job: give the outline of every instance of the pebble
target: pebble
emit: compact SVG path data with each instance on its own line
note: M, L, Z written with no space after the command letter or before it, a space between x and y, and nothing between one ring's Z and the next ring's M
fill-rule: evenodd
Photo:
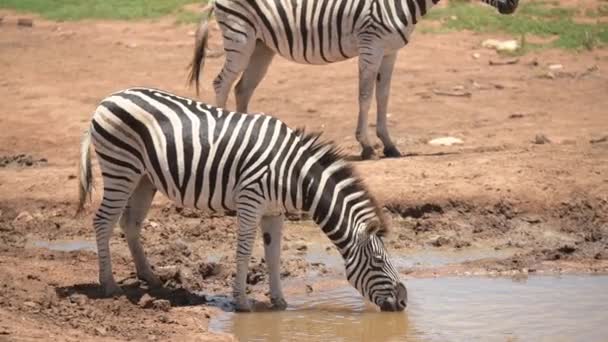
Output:
M13 223L17 223L21 222L26 223L31 221L34 219L32 215L28 212L27 211L23 211L22 213L21 211L13 221Z
M473 53L472 56L474 59L479 59L481 57L480 53Z
M158 299L153 301L152 306L154 309L164 311L164 312L168 312L171 308L171 302L170 304L169 300L163 299Z
M516 40L508 40L502 41L494 39L487 39L482 42L482 47L494 49L498 51L514 51L518 49L519 47L519 42Z
M28 18L20 18L17 20L17 24L18 26L27 27L32 27L33 25L33 20Z
M457 144L463 144L463 140L454 137L448 136L446 137L441 137L433 139L428 142L428 144L435 146L451 146Z
M143 308L147 308L152 307L154 300L154 298L149 295L147 293L143 295L138 302L138 305Z
M535 136L534 143L537 144L547 144L552 142L543 134L538 134Z
M81 294L73 294L69 296L69 298L70 302L74 303L80 306L85 304L87 300L87 298L85 295Z
M563 69L563 65L561 64L552 64L548 66L549 70L559 70Z

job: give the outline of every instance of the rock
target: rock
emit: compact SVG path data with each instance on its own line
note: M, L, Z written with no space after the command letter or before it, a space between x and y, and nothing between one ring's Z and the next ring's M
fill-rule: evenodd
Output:
M516 40L508 40L502 41L494 39L487 39L482 42L482 47L492 49L499 51L507 51L512 52L517 50L520 46L519 47L519 42Z
M431 242L431 246L432 245L436 247L440 247L446 245L447 245L450 243L450 239L447 238L442 236L440 236Z
M86 304L87 299L86 295L80 294L76 294L76 293L69 296L69 299L71 303L74 303L80 306Z
M480 53L476 53L478 52L474 53L473 52L472 57L475 59L479 59L481 57Z
M35 302L31 301L26 301L22 304L24 305L31 308L34 308L38 305Z
M306 292L309 294L313 292L314 290L312 286L308 284L306 284Z
M125 46L128 48L136 48L138 45L135 43L129 43Z
M157 299L152 302L152 307L156 310L160 310L166 312L168 312L171 308L171 302L170 304L169 300L163 299Z
M428 142L428 144L435 146L451 146L457 144L463 144L463 140L453 137L449 136L447 137L442 137L433 139Z
M552 64L548 66L549 70L554 70L552 71L559 70L560 70L564 68L563 65L559 64Z
M195 36L196 32L193 30L189 30L187 34L192 37Z
M542 222L542 220L540 216L536 215L528 215L521 218L525 221L531 224L537 224L541 222Z
M552 142L543 134L538 134L535 136L534 143L537 144L548 144Z
M214 262L201 262L198 267L199 272L201 275L203 279L205 279L220 274L221 270L221 265Z
M565 254L571 254L576 251L576 248L572 246L568 245L561 246L563 247L558 248L558 252Z
M96 326L95 331L98 335L103 336L107 334L107 330L103 327L97 327Z
M308 248L306 244L302 242L301 243L297 243L295 246L296 250L301 251L306 251Z
M17 20L17 24L18 26L27 27L32 27L33 25L33 20L29 18L20 18Z
M154 303L154 298L149 295L149 294L146 293L139 299L138 304L139 306L143 308L148 308L152 307L153 301Z
M30 222L35 219L34 218L29 212L25 211L21 212L20 212L13 221L13 223L26 223Z

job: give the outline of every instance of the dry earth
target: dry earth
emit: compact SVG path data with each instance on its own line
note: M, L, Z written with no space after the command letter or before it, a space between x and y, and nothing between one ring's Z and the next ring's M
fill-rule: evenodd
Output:
M428 268L401 268L405 277L477 274L515 276L544 272L604 273L608 272L608 50L577 53L551 50L525 55L512 65L490 65L489 61L505 60L493 51L480 48L480 41L501 36L463 33L419 34L401 53L396 66L390 109L390 131L406 158L355 163L357 170L393 219L388 245L395 256L419 250L466 251L478 248L513 251L512 255ZM165 291L150 292L134 278L126 244L117 229L113 243L115 272L127 291L127 296L105 300L98 296L96 255L90 251L61 252L35 247L35 240L91 240L90 211L83 217L74 217L78 141L99 99L116 90L139 85L166 89L187 96L196 96L184 83L192 46L191 27L174 25L171 20L137 23L86 21L75 23L53 23L36 18L32 28L17 27L15 13L0 11L4 17L0 30L0 252L0 340L32 340L45 337L63 340L105 340L130 339L231 340L231 336L209 333L206 328L210 316L230 308L227 298L234 269L233 255L235 236L233 219L180 210L158 197L142 234L148 254L165 282ZM325 67L300 66L278 58L253 99L252 110L271 113L293 126L306 126L308 130L321 130L355 160L360 150L354 138L356 118L356 60ZM307 248L329 248L328 241L305 219L289 223L284 246L284 277L291 281L305 278L312 273L338 278L343 270L304 258ZM249 279L253 295L263 303L267 287L258 245ZM202 100L212 100L211 80L221 67L223 58L209 59L204 72ZM435 147L426 142L442 135L463 139L463 145ZM211 49L221 49L220 33L213 27ZM440 96L434 91L469 92L470 96ZM563 69L548 74L550 64L563 64Z

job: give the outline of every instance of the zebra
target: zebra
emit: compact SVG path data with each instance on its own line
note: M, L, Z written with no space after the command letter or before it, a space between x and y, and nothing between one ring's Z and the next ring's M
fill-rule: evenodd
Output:
M236 111L247 112L249 102L255 89L263 78L275 54L298 63L322 65L341 61L358 56L359 80L358 98L359 110L355 136L361 147L362 160L375 159L376 155L368 137L368 114L375 88L377 111L376 132L384 147L383 154L387 157L398 157L402 155L390 138L387 126L387 111L391 79L398 50L407 44L416 23L438 0L215 0L203 17L196 34L194 54L190 69L189 82L199 88L199 75L203 65L208 37L208 20L213 11L223 35L225 58L224 66L213 82L216 106L225 107L230 89L238 76L242 75L235 88ZM496 8L503 14L514 13L519 0L480 0Z
M125 235L135 266L137 276L152 286L160 286L160 281L151 268L139 239L141 226L157 190L179 206L223 213L236 212L238 227L238 245L236 251L236 275L232 286L236 311L251 311L251 305L246 296L246 275L258 224L263 232L264 252L269 274L270 300L273 308L285 309L287 304L283 296L280 278L280 248L284 216L289 213L308 213L335 245L344 259L347 279L363 296L385 311L402 311L407 305L407 291L389 258L382 239L388 228L379 206L352 168L341 156L340 152L332 143L323 141L319 134L290 129L285 123L269 115L232 112L156 89L146 88L130 88L110 95L100 102L81 141L79 173L79 197L78 213L82 211L92 185L91 144L97 154L103 180L103 199L93 218L98 253L99 281L106 296L120 294L121 290L113 278L109 245L113 225L118 221Z

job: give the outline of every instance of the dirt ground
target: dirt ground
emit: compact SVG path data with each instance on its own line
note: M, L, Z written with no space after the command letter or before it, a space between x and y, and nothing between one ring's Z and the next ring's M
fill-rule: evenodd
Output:
M387 243L394 255L419 250L514 250L508 257L493 257L431 268L401 268L404 277L458 275L525 276L536 273L608 273L608 49L577 53L551 50L520 56L515 64L497 65L493 62L511 59L479 46L482 40L504 36L463 33L417 34L399 56L393 80L389 128L405 158L362 162L356 160L360 150L355 140L357 72L355 59L328 67L299 65L277 58L255 96L250 109L273 114L291 125L324 132L325 137L337 141L352 158L361 176L392 218L392 230ZM92 240L91 210L83 217L74 217L77 185L76 174L79 138L99 100L113 91L137 85L157 87L190 97L196 94L185 86L186 70L192 51L192 26L175 26L171 20L137 23L87 21L75 23L54 23L35 18L34 27L17 27L15 13L0 11L0 127L0 340L31 340L42 338L65 340L230 340L234 337L207 332L209 318L230 306L227 298L234 270L234 220L176 208L159 196L143 230L144 247L165 283L165 290L151 292L136 280L125 242L117 228L112 243L115 271L128 295L114 299L101 299L98 292L96 254L90 251L60 252L32 246L32 240ZM296 281L311 273L340 277L342 270L304 259L303 252L314 244L331 250L327 242L306 218L290 222L285 233L283 276ZM258 245L248 280L253 295L264 304L267 283ZM223 63L223 57L207 60L200 99L210 101L213 97L211 81ZM430 146L427 141L444 135L463 139L461 146ZM220 33L212 26L211 49L221 50ZM444 96L442 92L468 93L468 96Z

